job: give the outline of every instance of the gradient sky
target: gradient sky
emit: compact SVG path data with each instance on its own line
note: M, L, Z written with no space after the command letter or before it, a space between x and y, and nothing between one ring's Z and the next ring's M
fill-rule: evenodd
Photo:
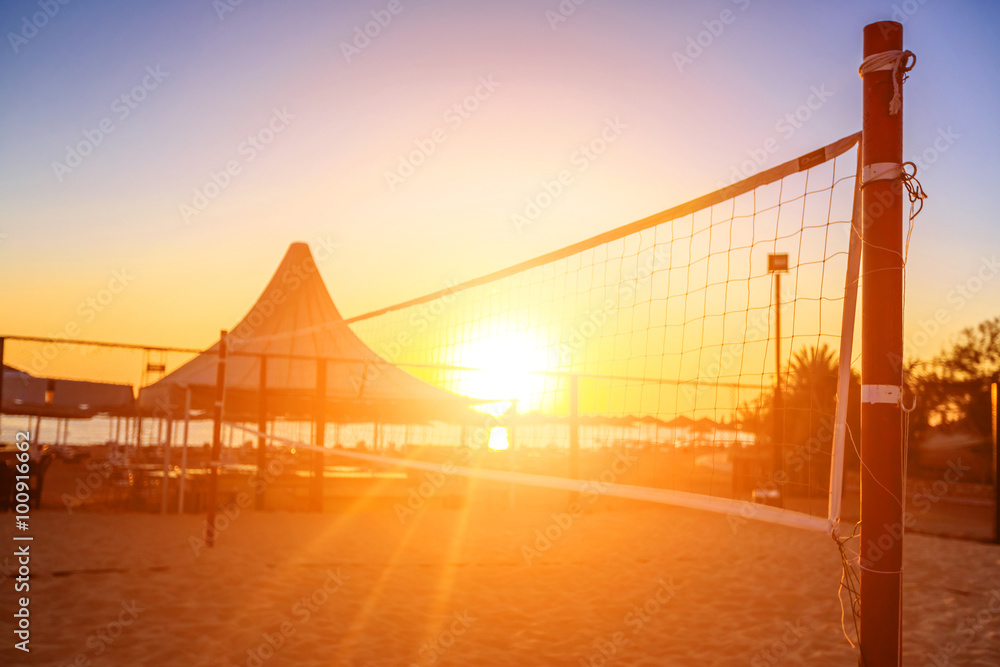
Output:
M390 2L245 1L220 17L220 2L68 2L36 32L24 28L40 3L11 0L0 7L0 50L0 239L0 330L9 335L53 336L75 322L79 338L204 347L246 313L293 240L337 247L318 257L320 270L342 314L350 316L507 266L704 194L732 181L732 171L772 137L778 144L765 169L861 129L861 81L858 75L863 25L876 20L905 17L905 43L919 58L906 88L905 156L928 162L919 176L930 197L915 227L908 266L907 337L940 310L946 323L925 345L908 349L925 357L936 352L949 335L998 313L1000 278L985 260L1000 253L994 186L998 140L1000 3L932 1L766 2L762 0L657 3L587 0L554 29L546 12L558 12L558 0L483 2L402 0L386 28L348 61L341 46ZM517 231L511 217L570 161L579 146L598 136L610 118L624 125L619 137L529 226ZM438 127L448 137L414 174L392 191L384 175ZM232 159L242 169L210 204L186 223L179 209ZM674 57L726 9L733 19L682 72ZM104 118L114 129L71 172L58 174L52 163L66 163L67 148L95 135ZM475 90L485 76L499 84L458 127L443 115ZM776 124L808 99L814 88L828 91L830 98L790 135ZM243 142L271 123L276 108L292 118L250 162ZM92 319L80 305L106 288L117 270L126 274L128 286ZM131 110L119 100L147 77L148 67L166 74Z

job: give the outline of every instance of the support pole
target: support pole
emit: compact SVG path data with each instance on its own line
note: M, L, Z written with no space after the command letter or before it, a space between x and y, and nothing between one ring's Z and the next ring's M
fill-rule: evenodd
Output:
M860 640L861 664L870 667L894 667L901 664L901 607L903 538L902 415L900 401L902 380L903 190L898 170L877 179L869 175L902 163L902 109L893 115L889 108L895 89L902 89L901 81L894 85L892 67L865 72L863 79L863 253L863 271L861 447ZM884 21L864 27L864 58L903 48L902 27L898 22Z
M828 513L832 529L838 537L842 506L845 451L853 348L862 247L860 235L862 222L862 196L860 179L863 163L862 148L859 143L857 151L857 173L852 210L852 216L842 322L836 411L835 415L833 449L830 474L830 490Z
M163 462L163 475L161 505L161 514L166 514L167 510L169 483L169 474L171 466L171 449L173 434L173 419L169 417L166 420L166 426L165 430L166 436L164 445Z
M773 441L772 456L772 481L778 492L778 496L775 500L779 507L783 507L784 503L782 484L783 478L781 462L784 439L784 406L781 367L781 272L775 272L775 362L776 373L774 407Z
M3 387L3 374L5 347L5 338L0 336L0 432L2 432L2 421Z
M137 460L140 460L140 453L142 433L142 426L143 422L141 414L138 414L136 418L135 434L136 442L136 447L135 452Z
M261 355L260 360L258 418L257 431L262 434L266 433L267 421L267 402L266 398L267 376L267 356ZM259 435L257 442L257 478L259 483L265 479L265 472L267 464L266 439L263 435ZM265 509L265 487L261 483L257 488L255 507L257 511Z
M569 445L570 449L569 454L569 474L571 479L580 479L580 470L579 459L580 455L579 438L579 398L578 375L571 375L569 379L570 385L570 404ZM570 502L575 501L579 495L575 492L571 492L570 497Z
M215 393L213 427L213 438L211 458L209 462L209 479L208 502L206 524L206 544L209 548L214 546L215 532L215 519L218 494L218 481L222 442L221 433L223 414L223 403L227 349L227 331L223 329L220 333L220 340L218 350L217 377Z
M992 429L993 480L994 490L994 542L1000 543L1000 450L998 450L998 439L1000 439L1000 409L998 409L998 394L1000 394L1000 380L991 385L991 395L992 417L991 421Z
M508 443L507 458L508 456L508 470L511 472L517 472L516 461L517 450L516 445L517 441L516 426L515 427L519 412L519 402L516 398L511 401L510 416L507 421ZM509 487L508 504L508 509L512 511L515 507L515 500L516 484L512 482Z
M187 459L189 436L190 413L191 401L191 391L190 386L185 386L184 422L181 465L179 488L178 513L183 515L184 511L185 489L187 467Z
M314 446L321 448L325 446L325 411L327 380L327 364L325 359L317 359L317 381L314 417L315 422ZM310 498L310 510L322 513L323 503L324 470L325 456L323 451L314 450L312 454L313 462L313 473L311 481Z

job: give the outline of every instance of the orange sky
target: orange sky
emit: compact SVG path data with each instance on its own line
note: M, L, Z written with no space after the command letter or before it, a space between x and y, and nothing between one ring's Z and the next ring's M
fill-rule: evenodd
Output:
M0 61L0 74L17 93L0 101L8 148L0 159L0 194L3 200L0 316L7 334L57 336L71 329L78 338L204 347L248 310L291 241L308 241L337 305L347 316L421 294L554 249L713 190L772 139L777 148L757 170L794 157L859 129L860 83L857 72L862 25L881 16L866 2L773 7L747 3L650 7L640 3L590 3L554 28L538 3L406 5L388 28L348 62L340 45L370 19L368 5L349 3L301 10L247 3L221 20L208 5L109 10L98 3L68 5L39 35ZM981 67L994 68L996 7L927 4L906 21L907 45L921 56L907 87L906 155L926 161L921 179L931 196L915 230L908 269L908 335L929 330L910 351L930 355L956 330L993 315L1000 296L988 249L1000 247L988 192L977 185L992 168L996 125L983 110L999 106L987 71L962 79L973 53ZM727 7L737 17L695 60L679 69L676 54ZM565 169L573 181L529 226L518 227L515 216ZM113 130L68 174L53 168L109 118ZM197 197L233 161L240 172L195 216L183 212ZM388 177L404 157L436 135L434 150L401 184ZM781 120L804 105L819 87L829 98L792 132ZM618 128L602 154L580 161L580 149L610 127ZM246 141L270 128L271 139L250 151ZM21 20L16 6L4 8L4 26ZM136 86L146 88L125 114L121 99L137 97ZM474 96L474 111L454 111ZM937 313L943 325L926 326Z

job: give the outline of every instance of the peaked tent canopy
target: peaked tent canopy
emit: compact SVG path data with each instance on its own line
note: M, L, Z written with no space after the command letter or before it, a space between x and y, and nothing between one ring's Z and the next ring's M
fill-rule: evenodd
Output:
M353 333L336 308L319 273L307 244L293 242L275 273L249 313L229 332L225 382L224 419L256 422L261 414L260 377L261 355L266 355L266 418L312 420L317 402L317 357L327 358L325 420L346 422L369 421L388 423L418 423L434 420L468 422L480 414L467 409L473 400L461 397L424 382L382 359ZM217 343L165 377L140 391L140 407L145 415L182 417L186 386L191 388L191 411L211 414L214 403L219 343Z

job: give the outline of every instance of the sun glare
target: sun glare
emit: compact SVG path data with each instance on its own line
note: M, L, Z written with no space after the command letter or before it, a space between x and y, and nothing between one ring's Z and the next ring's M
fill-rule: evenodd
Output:
M544 352L536 347L525 334L508 333L490 336L471 343L459 353L459 364L480 370L468 372L463 393L479 398L503 400L517 399L525 408L531 404L531 400L542 393L545 377L531 372L545 370L547 366Z
M490 430L490 434L488 444L489 449L494 450L505 450L509 448L508 432L505 427L495 427Z

